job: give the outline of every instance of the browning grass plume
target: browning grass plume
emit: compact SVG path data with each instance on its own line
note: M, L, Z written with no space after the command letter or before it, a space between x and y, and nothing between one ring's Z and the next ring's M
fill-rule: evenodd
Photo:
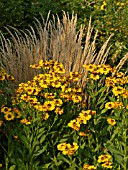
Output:
M85 82L87 73L82 67L83 64L91 64L89 63L101 64L105 63L111 46L107 47L112 34L108 39L103 45L98 53L96 53L96 41L98 30L95 34L92 39L92 34L93 28L91 25L91 17L89 22L88 29L84 45L83 44L84 27L81 25L80 29L77 31L76 27L77 25L77 16L73 12L71 18L68 13L63 12L62 22L59 17L53 15L53 19L51 21L49 18L50 13L49 12L45 22L42 16L42 23L35 17L35 29L30 26L30 29L25 31L20 31L12 27L6 28L11 35L11 39L5 39L4 35L1 33L0 39L1 43L0 50L0 62L1 66L5 68L8 73L14 76L17 84L23 82L27 81L32 79L35 74L40 72L30 68L30 64L38 63L39 59L51 59L56 60L63 63L65 67L67 73L70 71L80 71L83 75L80 81L83 87ZM14 33L10 33L12 29Z

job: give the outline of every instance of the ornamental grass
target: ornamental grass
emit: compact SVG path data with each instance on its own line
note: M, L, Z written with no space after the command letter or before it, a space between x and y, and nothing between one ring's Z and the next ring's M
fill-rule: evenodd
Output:
M86 83L85 89L78 85L79 79L81 79L82 73L77 71L67 73L64 65L56 60L49 60L41 60L30 65L30 69L40 71L32 79L25 82L21 82L15 91L15 95L11 95L11 87L9 82L15 83L12 76L11 78L4 70L0 71L0 153L0 168L7 170L44 170L49 169L54 170L58 170L62 169L67 170L103 170L108 169L119 170L117 169L128 170L128 165L127 155L128 149L128 140L127 135L128 131L128 76L109 65L103 64L89 64L87 63L80 66L85 71Z

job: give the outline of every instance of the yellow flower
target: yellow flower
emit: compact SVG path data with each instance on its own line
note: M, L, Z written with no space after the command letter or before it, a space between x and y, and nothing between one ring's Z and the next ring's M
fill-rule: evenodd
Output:
M47 113L46 113L43 115L43 119L46 120L49 118L49 114Z
M85 120L83 119L87 120L90 120L91 119L90 110L85 111L83 110L79 113L79 117L81 117L81 119Z
M22 94L20 97L20 99L25 101L28 102L30 98L31 97L26 94Z
M65 73L65 70L62 64L57 65L53 66L54 72L61 74Z
M123 77L124 75L124 73L122 72L117 72L116 75L118 77Z
M55 106L54 101L45 101L43 105L43 107L47 109L47 111L51 111L55 109Z
M90 74L90 78L94 80L98 80L100 78L99 75L95 74Z
M76 119L79 124L87 124L87 121L85 117L83 116L78 116Z
M0 81L6 80L5 79L5 75L0 75Z
M110 109L115 108L115 103L113 102L108 102L105 104L105 108Z
M65 150L65 149L67 145L66 143L62 143L57 145L57 149L61 151Z
M79 132L79 135L82 136L86 137L87 135L87 134L83 132Z
M61 82L57 80L55 81L54 81L51 83L52 87L58 88L61 87Z
M84 170L93 170L97 169L94 165L84 164L83 167Z
M0 162L0 168L2 168L2 164Z
M11 112L12 109L4 106L2 106L1 111L1 112L5 114L9 112Z
M15 117L13 113L11 112L7 112L4 116L5 120L9 121L14 120Z
M47 80L42 80L40 81L39 82L39 86L43 88L48 88L48 87L50 84L51 83Z
M76 121L78 120L75 119L73 120L71 120L68 124L68 126L77 131L79 131L80 127L80 123Z
M105 74L105 75L109 73L110 69L106 67L101 67L99 70L99 71L101 74Z
M109 169L112 169L112 163L109 161L104 163L103 162L102 167Z
M39 64L33 64L35 65L30 65L30 67L36 69L40 69L41 67L40 68Z
M107 162L111 159L111 155L105 154L104 155L100 155L98 158L98 162L100 163Z
M84 64L83 67L87 69L87 70L91 72L95 70L93 69L96 69L98 67L94 64Z
M60 115L64 113L64 110L58 107L55 109L55 113Z
M116 87L117 86L113 87L112 91L115 96L117 96L121 94L123 94L124 90L124 88L120 86Z
M71 96L71 98L74 103L78 103L82 101L82 97L78 95L75 95L75 94Z
M114 126L116 123L115 119L110 119L112 118L108 117L107 120L110 125Z
M19 109L18 111L18 108L13 108L13 113L16 114L16 118L20 118L21 117L21 113Z

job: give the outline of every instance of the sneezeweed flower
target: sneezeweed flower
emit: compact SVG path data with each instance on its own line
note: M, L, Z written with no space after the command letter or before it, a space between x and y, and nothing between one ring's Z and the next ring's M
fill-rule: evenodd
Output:
M83 110L79 113L79 117L83 118L81 119L90 120L91 119L90 110L85 111Z
M54 101L45 101L43 105L44 109L45 107L47 111L51 111L55 109L55 106Z
M53 65L54 72L61 74L65 73L65 70L63 64L59 64L54 66Z
M1 112L5 114L12 111L12 109L5 106L2 106L1 111Z
M12 110L16 118L20 118L21 117L21 113L19 109L17 108L13 108Z
M119 109L123 107L123 103L121 102L117 102L119 101L115 102L114 101L115 107L113 108L119 108Z
M31 97L26 94L22 94L20 97L20 99L26 102L28 102L30 98Z
M84 164L83 166L83 170L93 170L97 169L94 165Z
M80 127L80 123L75 119L71 120L68 124L68 126L77 131L79 131Z
M115 87L117 86L113 87L112 91L115 96L117 96L123 94L124 90L124 88L120 86Z
M116 75L118 77L123 77L124 75L124 73L122 72L117 72Z
M32 64L34 65L30 65L30 68L36 69L40 69L42 67L38 65L40 64Z
M31 122L27 119L23 119L19 121L21 122L20 123L27 125L31 124Z
M11 112L7 112L4 116L5 120L9 121L14 120L15 117L13 113Z
M103 162L102 167L109 169L113 169L111 168L113 167L111 162L109 161L104 163Z
M100 73L103 74L107 75L110 71L110 68L106 67L101 67L99 70Z
M78 95L73 94L71 97L71 99L74 103L78 103L82 101L82 97Z
M40 81L39 82L39 86L45 89L49 87L50 83L48 80L42 80Z
M101 163L107 162L110 161L111 157L111 155L107 154L102 154L104 155L100 155L98 158L98 162Z
M54 80L51 84L52 87L59 88L61 87L61 82L57 80L55 82Z
M48 113L44 113L46 114L43 114L43 119L46 120L49 118L49 114Z
M60 115L64 113L64 110L59 107L58 106L55 110L55 113Z
M107 102L105 105L106 110L107 109L110 109L115 108L115 103L113 102Z
M94 80L98 80L100 78L98 74L90 74L90 78Z
M80 133L79 131L79 136L81 136L86 137L87 135L87 134L81 131Z
M5 75L1 75L0 73L0 81L4 81L5 79Z
M107 119L108 124L112 125L113 127L116 123L115 119L113 119L109 117Z
M79 124L87 124L87 121L85 117L83 116L78 116L76 119Z
M94 64L85 64L82 66L88 70L88 71L93 72L93 70L97 68L98 67Z
M70 156L74 155L75 151L79 148L78 147L77 143L73 142L73 145L72 145L68 143L62 143L57 145L57 149L63 152L61 153L65 155L70 155Z
M57 149L61 151L65 150L65 149L67 145L66 143L61 143L57 145Z

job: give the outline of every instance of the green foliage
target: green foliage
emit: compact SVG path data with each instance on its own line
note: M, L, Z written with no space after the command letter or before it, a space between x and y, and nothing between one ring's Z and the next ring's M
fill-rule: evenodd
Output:
M12 97L12 105L6 107L6 103L2 105L1 110L0 127L1 131L0 132L1 141L0 146L0 154L5 156L1 160L4 169L9 170L13 170L18 169L25 170L56 169L54 170L64 169L75 170L84 169L83 166L97 167L97 169L102 170L104 162L98 158L107 154L110 158L106 160L113 169L119 169L120 167L124 170L127 170L128 166L127 153L127 133L128 127L127 123L128 119L127 111L128 107L128 100L127 77L123 77L124 73L116 73L116 77L110 77L114 70L108 65L83 65L88 70L88 74L85 88L82 90L77 84L79 75L78 72L71 72L66 76L60 74L65 72L62 64L51 60L47 61L41 60L39 64L31 65L32 68L36 68L38 69L43 67L43 73L35 76L33 80L19 84L19 88L17 89L16 98ZM114 81L113 86L111 86L113 79ZM75 120L78 123L71 123ZM1 81L5 78L1 76ZM122 75L121 79L117 77ZM122 82L119 85L119 80Z

